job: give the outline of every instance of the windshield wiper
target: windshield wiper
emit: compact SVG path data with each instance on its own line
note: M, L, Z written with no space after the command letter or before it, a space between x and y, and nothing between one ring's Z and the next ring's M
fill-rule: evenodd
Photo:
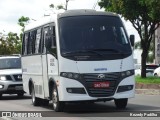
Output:
M104 49L103 48L101 49L91 49L94 51L112 51L118 53L123 53L119 50L115 49L106 49L108 48Z
M119 54L123 56L126 54L121 51L116 49L110 49L112 48L108 49L107 48L105 49L101 48L103 49L93 49L93 51L111 51L117 54Z
M104 57L103 54L100 53L94 50L78 50L80 51L76 51L64 52L63 55L69 56L67 55L71 56L69 55L73 56L71 55L77 55L77 53L87 53L87 52L96 54L100 56Z

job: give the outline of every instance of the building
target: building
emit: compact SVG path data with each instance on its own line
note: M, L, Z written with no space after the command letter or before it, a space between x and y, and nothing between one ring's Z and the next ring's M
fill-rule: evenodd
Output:
M160 26L155 32L155 62L156 64L160 64Z

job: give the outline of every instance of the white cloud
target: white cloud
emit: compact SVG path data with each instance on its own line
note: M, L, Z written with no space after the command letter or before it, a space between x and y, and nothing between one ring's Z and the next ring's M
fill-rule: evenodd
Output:
M53 3L53 4L57 5L65 3L65 0L0 0L0 9L1 7L0 16L0 31L1 33L4 29L6 32L6 33L11 31L14 32L20 32L21 28L19 27L17 23L19 18L22 16L24 16L28 17L32 19L38 19L42 17L49 8L49 5ZM68 8L71 9L82 9L87 8L91 9L93 5L94 5L96 0L70 0L69 3Z
M65 0L0 0L0 9L1 7L0 14L0 32L3 32L3 30L7 31L5 32L6 34L11 31L11 32L15 32L20 33L21 29L21 28L17 23L19 18L22 16L28 17L32 19L36 19L36 20L40 18L46 13L49 8L49 5L53 3L55 5L57 5L65 3ZM92 9L93 7L97 2L97 0L70 0L68 5L68 9ZM135 34L136 36L136 40L140 39L139 38L138 35L136 31L129 22L124 21L128 32L130 34ZM97 4L96 9L100 10L98 5Z

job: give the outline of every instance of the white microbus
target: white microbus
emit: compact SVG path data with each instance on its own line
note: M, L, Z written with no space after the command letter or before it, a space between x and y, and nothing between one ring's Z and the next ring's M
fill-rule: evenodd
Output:
M22 73L24 90L32 96L32 102L34 106L42 104L47 105L52 99L54 111L62 111L66 102L85 101L89 101L93 102L98 101L105 101L114 100L117 108L125 108L129 98L134 97L135 91L134 66L132 51L132 47L134 44L134 35L128 36L121 20L118 15L106 12L99 12L92 10L72 10L57 14L49 17L46 17L27 26L26 26L23 38L22 51L22 61L23 75Z

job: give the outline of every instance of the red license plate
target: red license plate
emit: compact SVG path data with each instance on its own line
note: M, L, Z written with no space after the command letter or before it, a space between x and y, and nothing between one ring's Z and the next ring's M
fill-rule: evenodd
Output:
M94 88L108 88L110 85L110 83L108 82L95 82L93 85Z

